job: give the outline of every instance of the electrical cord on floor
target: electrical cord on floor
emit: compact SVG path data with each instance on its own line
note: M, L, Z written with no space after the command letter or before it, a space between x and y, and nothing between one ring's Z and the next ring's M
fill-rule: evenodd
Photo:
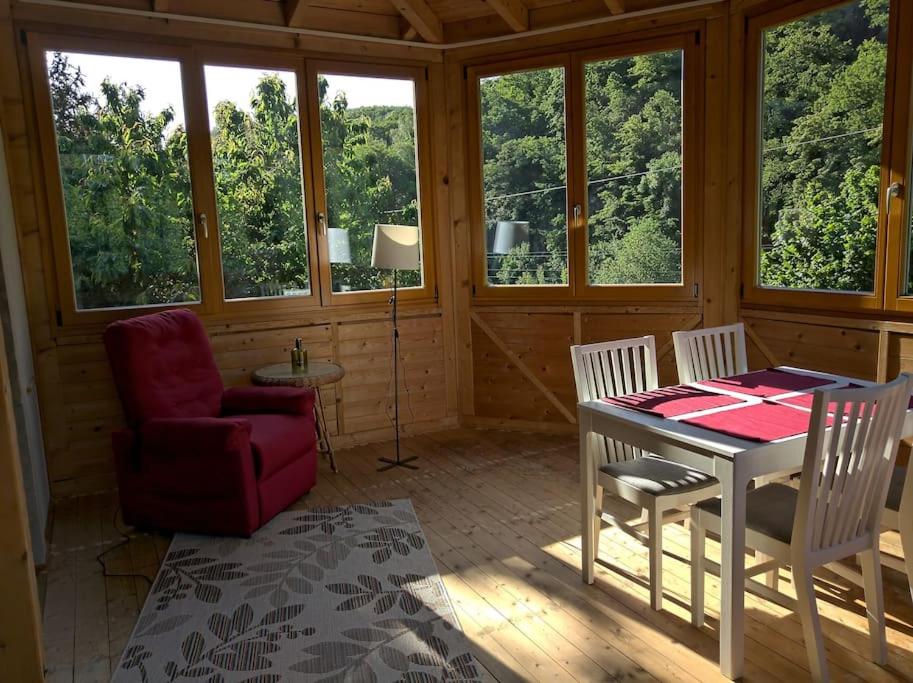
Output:
M122 573L117 573L109 572L104 557L110 553L129 544L132 539L130 535L120 529L117 524L117 518L120 511L120 505L115 510L112 522L113 528L124 538L114 545L98 554L96 560L102 568L104 578L140 578L146 580L151 587L153 583L152 579L144 574L136 572Z

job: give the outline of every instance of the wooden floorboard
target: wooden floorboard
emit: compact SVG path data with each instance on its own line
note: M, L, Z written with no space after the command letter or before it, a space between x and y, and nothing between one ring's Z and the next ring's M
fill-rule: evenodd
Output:
M392 443L360 446L337 453L341 473L333 475L322 461L318 486L294 505L294 509L396 498L411 498L461 624L489 680L628 680L697 682L723 680L717 669L719 580L706 576L707 623L701 630L690 626L689 532L681 525L665 526L664 611L650 610L646 551L627 535L608 528L602 532L595 585L586 587L579 578L580 549L576 443L570 437L488 430L457 429L406 438L403 453L419 455L420 470L376 471L376 457L393 453ZM44 610L45 645L49 681L106 681L116 666L171 538L165 535L135 533L116 520L116 495L109 493L58 501L54 511ZM870 662L866 617L861 591L836 577L823 577L816 587L833 681L913 681L913 607L906 589L887 582L886 595L890 665L884 669ZM749 594L746 598L746 681L807 680L808 668L798 615L780 606ZM781 591L793 595L788 571L781 571ZM622 503L611 503L613 512L635 516L635 511ZM104 576L97 556L103 551L109 573L135 576ZM708 556L718 555L719 545L709 539ZM886 545L897 548L897 537L887 536Z

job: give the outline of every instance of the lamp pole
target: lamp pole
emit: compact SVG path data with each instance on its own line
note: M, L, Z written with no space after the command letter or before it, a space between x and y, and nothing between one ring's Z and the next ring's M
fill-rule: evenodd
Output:
M401 458L400 445L399 393L399 337L397 315L398 298L397 294L398 282L398 269L393 268L393 294L391 298L392 308L394 367L394 412L395 434L395 460L380 456L379 461L385 464L378 468L379 472L386 471L395 467L403 467L414 470L419 468L410 462L417 459L415 455L404 459Z

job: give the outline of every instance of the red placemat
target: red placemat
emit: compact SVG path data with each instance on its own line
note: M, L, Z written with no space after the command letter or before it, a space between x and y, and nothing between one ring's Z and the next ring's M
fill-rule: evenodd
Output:
M809 389L834 383L834 380L795 373L772 368L765 370L729 377L703 381L700 385L736 392L742 394L763 398L768 398L772 396Z
M795 406L811 409L813 405L814 397L814 393L805 393L800 395L779 399L777 400L780 402ZM861 385L855 384L850 384L844 387L839 387L842 389L861 388ZM835 406L835 402L831 402L828 407L829 412L833 410Z
M708 391L691 386L675 386L660 389L621 396L604 398L603 401L612 405L628 408L656 416L668 418L704 410L737 404L744 401L735 397Z
M811 413L788 405L765 401L761 403L682 420L683 423L697 426L741 439L765 443L808 432ZM832 419L828 418L828 425L832 424Z

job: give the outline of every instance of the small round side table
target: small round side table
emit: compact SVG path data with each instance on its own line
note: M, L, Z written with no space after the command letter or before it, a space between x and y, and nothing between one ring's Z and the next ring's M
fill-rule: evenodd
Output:
M264 386L286 386L314 388L316 393L315 416L319 451L327 457L333 472L338 471L326 423L320 389L321 386L339 381L345 374L343 367L333 362L317 361L310 361L306 367L294 371L289 362L270 365L259 368L252 373L252 380L255 385Z

